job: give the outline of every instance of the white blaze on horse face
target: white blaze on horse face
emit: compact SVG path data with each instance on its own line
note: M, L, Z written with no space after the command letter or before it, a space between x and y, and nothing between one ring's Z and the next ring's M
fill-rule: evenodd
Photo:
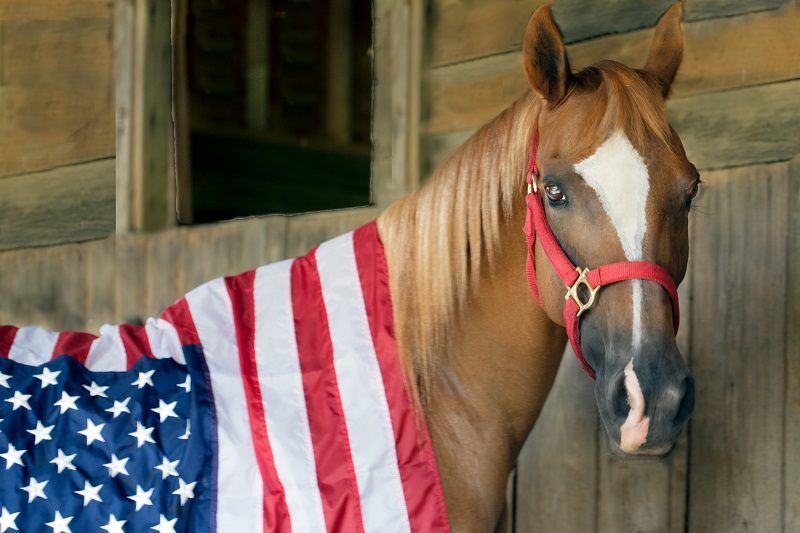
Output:
M639 449L646 441L650 418L644 416L645 408L645 400L637 377L633 368L633 360L632 358L624 370L624 382L630 407L630 411L626 420L621 427L621 431L620 448L627 453L632 453Z
M628 261L642 261L643 240L647 229L646 206L649 189L649 175L645 162L622 131L617 130L589 157L574 166L576 172L580 174L588 185L593 188L616 230L626 257ZM642 286L640 280L633 280L633 311L632 344L635 349L640 346L642 335L641 313L642 307Z

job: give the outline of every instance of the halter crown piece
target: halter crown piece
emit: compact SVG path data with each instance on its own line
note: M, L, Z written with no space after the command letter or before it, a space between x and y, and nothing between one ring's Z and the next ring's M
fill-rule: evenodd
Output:
M672 276L662 267L656 264L647 262L626 261L603 265L593 269L576 267L570 260L557 241L547 221L543 204L543 199L536 181L540 174L536 159L539 141L538 130L533 137L526 172L526 178L528 185L528 193L526 197L527 211L524 229L526 236L528 250L526 264L527 279L531 292L541 307L535 272L534 247L537 236L546 255L567 288L563 312L568 336L574 352L583 368L592 378L596 379L595 371L587 362L582 353L580 341L580 316L592 306L601 287L622 281L637 279L653 281L662 285L671 298L673 313L674 332L677 336L680 318L677 288ZM579 292L582 285L589 296L584 300Z

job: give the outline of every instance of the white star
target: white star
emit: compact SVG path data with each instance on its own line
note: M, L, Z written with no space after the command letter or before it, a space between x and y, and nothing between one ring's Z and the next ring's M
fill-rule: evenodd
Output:
M62 473L65 469L72 470L76 470L76 468L73 464L72 460L73 461L77 454L68 455L64 454L63 450L59 448L57 452L57 457L49 462L53 464L56 464L58 469L58 473Z
M61 371L57 371L53 372L48 368L44 366L42 374L33 376L42 381L42 389L46 388L49 385L57 385L57 377L60 375Z
M197 483L197 482L188 483L188 484L183 481L183 479L179 478L179 488L172 493L180 496L182 506L184 506L187 500L195 497L193 490Z
M122 527L127 521L125 520L119 520L114 516L110 514L108 524L100 528L105 530L109 533L124 533Z
M6 453L0 454L0 457L6 459L6 470L8 470L15 464L22 466L24 466L22 462L21 457L27 450L17 450L10 442L8 445L8 450Z
M19 407L23 407L31 411L31 407L28 403L28 399L31 398L31 395L22 394L20 391L15 391L14 397L4 400L14 405L12 411L16 411Z
M44 499L48 499L44 492L44 488L49 481L47 480L41 482L37 482L35 478L31 476L29 484L30 485L21 487L21 490L28 492L28 503L32 503L31 502L38 497Z
M102 429L104 428L105 424L95 425L91 419L87 419L87 425L86 429L77 432L86 437L87 442L87 446L91 445L95 441L105 442L104 438L101 434Z
M54 520L45 524L49 527L54 531L51 533L72 533L68 525L74 517L62 517L59 511L56 511Z
M153 386L152 376L156 370L151 370L146 372L139 372L138 379L131 384L132 386L136 385L140 390L146 385Z
M8 384L8 379L12 377L11 375L6 374L1 371L0 372L0 386L4 387L5 388L11 388Z
M185 381L181 384L176 385L184 389L187 394L191 391L191 378L188 374Z
M155 428L148 428L144 426L139 422L137 422L137 430L128 434L134 437L137 439L137 447L141 447L146 442L155 443L151 435L154 429Z
M81 495L84 499L83 506L86 507L90 501L102 502L102 500L99 496L99 491L102 489L103 485L101 484L97 486L92 486L89 482L85 480L84 489L75 492L76 494Z
M112 454L111 461L112 462L102 465L107 468L109 472L109 476L113 478L117 476L116 475L121 473L129 476L126 467L129 458L118 459L115 454Z
M150 528L157 531L160 533L175 533L175 529L174 526L177 520L177 518L171 520L167 520L164 515L160 515L160 521L158 525L152 527Z
M113 418L117 418L120 414L124 412L129 413L131 412L127 406L130 400L129 396L128 398L121 402L115 400L113 407L104 410L113 414Z
M188 418L187 421L186 429L185 434L179 437L178 438L182 440L188 440L191 433L190 426L191 422Z
M151 496L153 492L153 488L147 491L143 491L143 489L137 484L136 490L136 494L132 496L127 497L132 500L136 503L136 511L139 511L143 506L148 505L152 505Z
M20 513L9 513L5 506L2 507L2 512L0 515L0 533L5 533L7 529L11 528L18 531L18 529L15 522L16 518Z
M159 399L159 407L155 408L152 408L152 411L160 415L160 422L163 423L167 418L174 417L178 418L174 411L177 401L167 404L161 399Z
M40 422L42 421L37 421L36 429L26 431L30 433L36 438L34 444L39 444L43 440L52 440L50 434L55 426L53 425L46 427Z
M154 468L162 471L162 480L167 478L169 476L179 476L175 468L179 464L180 460L177 460L170 462L165 455L162 459L162 464Z
M75 402L80 396L71 396L64 391L62 391L61 399L53 403L60 408L60 414L64 414L68 409L78 410Z
M84 388L89 392L92 397L96 396L100 396L106 398L108 397L105 392L110 386L100 386L95 383L97 382L92 381L91 385L83 385Z

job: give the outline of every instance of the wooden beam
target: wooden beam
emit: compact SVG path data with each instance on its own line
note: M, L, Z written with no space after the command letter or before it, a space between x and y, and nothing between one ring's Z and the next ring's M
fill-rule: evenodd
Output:
M787 326L786 351L786 401L783 438L784 442L784 484L783 489L784 531L800 531L800 500L797 496L800 492L800 330L797 326L800 322L800 244L800 157L796 157L790 164L789 169L788 214L787 265L787 311L786 322Z
M105 237L114 231L115 162L113 158L93 162L61 167L51 170L0 179L0 250L23 247L51 245L65 242L95 239Z
M112 4L107 0L4 0L0 5L0 21L5 20L62 20L82 18L98 18L111 19Z
M118 53L118 114L122 119L118 126L118 138L124 157L120 164L120 180L117 197L118 206L117 229L120 233L160 230L175 222L175 207L168 201L173 183L174 172L170 164L172 116L171 4L162 0L117 0L115 5L118 35L115 40Z

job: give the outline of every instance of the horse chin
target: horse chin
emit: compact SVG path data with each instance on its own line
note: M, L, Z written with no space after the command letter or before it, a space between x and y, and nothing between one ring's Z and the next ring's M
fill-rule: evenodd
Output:
M674 442L667 445L656 448L648 447L639 448L632 452L624 451L616 441L605 432L607 447L612 457L626 462L649 461L658 461L668 459L672 454L675 448Z

